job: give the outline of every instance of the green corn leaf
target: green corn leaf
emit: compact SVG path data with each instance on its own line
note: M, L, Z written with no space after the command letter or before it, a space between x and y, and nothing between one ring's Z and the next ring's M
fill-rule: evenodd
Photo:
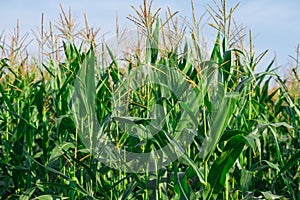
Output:
M86 94L87 102L90 108L91 108L90 112L93 112L95 109L95 94L96 90L95 79L95 57L93 48L90 48L90 50L87 57L84 61L84 66L86 74L85 80L86 84Z
M186 175L182 177L179 177L177 172L176 176L177 176L176 180L175 189L178 191L180 199L185 200L194 199L195 197L195 195L192 189L188 183L188 181Z
M208 179L208 180L210 187L206 195L208 199L214 194L218 194L224 187L227 174L234 164L242 151L244 147L247 142L243 135L237 135L230 139L224 148L224 150L221 155L213 164L209 172Z
M267 163L267 164L269 167L278 171L280 171L279 166L278 168L277 164L271 162L266 160L262 160L266 163Z
M63 155L66 150L67 152L70 148L74 149L75 147L76 146L72 143L68 142L65 142L61 144L56 146L52 151L49 159L49 162L53 162L54 161Z
M238 93L228 93L222 100L219 108L216 115L212 120L213 120L211 128L210 128L208 136L206 140L202 146L203 150L203 157L204 161L207 161L210 157L214 151L232 115L236 106L236 102L237 102L239 96Z
M280 173L283 173L289 169L294 166L298 166L298 164L300 160L300 151L298 152L291 157L285 164L280 171Z
M216 64L220 64L220 62L222 59L220 47L220 32L218 32L218 33L215 44L214 45L213 49L211 54L210 61Z
M271 191L267 191L265 192L261 192L266 199L269 200L274 200L283 198L283 196L275 195L270 192Z
M231 57L232 51L230 50L225 52L224 53L222 62L223 74L224 80L225 82L229 82L229 81L231 77L231 71L232 71L231 69L232 65L231 61L232 59L232 55Z
M118 67L118 63L116 59L116 58L111 50L107 44L106 47L108 51L109 55L112 60L112 64L113 64L117 67Z
M5 92L4 88L3 87L1 83L0 85L0 92L2 95L2 99L3 97L4 101L9 109L10 111L15 113L13 105L12 105L10 100L9 99L9 98Z
M36 188L34 187L32 188L30 188L26 190L24 194L23 194L18 198L21 200L30 200L31 197L34 192L35 192Z
M44 86L41 86L36 94L35 99L35 103L38 110L40 116L43 116L44 99L44 91L45 91L43 87Z
M62 200L69 199L69 197L63 197L56 195L43 195L39 196L31 200Z
M137 182L135 181L131 182L130 182L127 187L124 191L122 195L119 199L124 200L129 199L131 194L132 194L133 190L137 187Z
M156 62L158 55L158 50L159 46L158 48L159 40L159 30L160 32L159 25L159 21L157 18L156 26L153 33L153 39L151 39L151 63L156 63Z

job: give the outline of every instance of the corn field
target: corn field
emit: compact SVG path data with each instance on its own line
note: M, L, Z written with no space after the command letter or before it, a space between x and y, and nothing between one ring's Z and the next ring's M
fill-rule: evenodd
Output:
M88 26L88 20L82 29L77 27L73 17L62 8L59 23L46 27L43 22L40 32L35 34L39 52L37 56L28 53L25 39L16 32L9 40L3 34L0 39L1 56L0 71L0 199L40 199L205 199L300 199L300 89L299 58L297 54L288 79L277 75L274 60L266 66L261 66L261 61L268 51L257 54L253 47L252 35L234 23L233 14L238 7L227 8L225 0L207 8L212 22L209 24L216 34L213 46L208 48L203 43L200 22L192 5L193 21L181 23L175 12L169 10L163 15L160 10L152 10L152 1L145 1L140 8L133 8L136 14L127 16L129 20L137 29L131 30L117 28L115 36L110 41L99 38L100 30ZM264 71L257 73L256 67L263 67Z

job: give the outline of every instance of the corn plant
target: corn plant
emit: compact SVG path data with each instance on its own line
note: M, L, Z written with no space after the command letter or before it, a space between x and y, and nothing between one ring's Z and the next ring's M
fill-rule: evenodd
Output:
M208 6L208 12L212 21L209 25L217 32L211 52L207 52L202 43L200 25L192 2L193 22L180 26L175 12L168 11L165 18L160 17L161 10L152 10L152 1L145 1L140 9L133 7L136 15L129 15L128 19L135 24L137 29L133 31L118 31L113 42L117 47L106 41L97 42L99 30L90 28L85 15L85 29L76 30L76 21L62 9L59 25L53 26L51 22L48 33L43 23L40 32L36 34L40 52L39 58L31 58L26 52L25 39L16 34L9 46L4 36L1 37L0 88L0 199L298 199L300 194L299 164L300 102L299 97L292 88L299 83L298 59L290 77L294 84L276 74L273 61L259 74L256 70L267 51L257 55L254 50L251 31L247 38L241 28L234 26L233 14L238 5L228 10L224 0ZM249 48L244 45L249 38ZM55 36L55 27L60 33Z

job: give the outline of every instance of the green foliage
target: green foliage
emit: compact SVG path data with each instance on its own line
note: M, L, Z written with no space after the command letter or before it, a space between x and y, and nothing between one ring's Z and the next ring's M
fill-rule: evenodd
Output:
M177 44L161 46L162 41L166 41L170 32L177 36L183 35L184 31L175 26L174 15L169 12L164 23L159 17L159 10L152 14L150 9L152 2L141 7L141 12L134 8L138 15L130 18L146 36L144 48L132 52L128 49L129 58L120 60L108 44L96 45L94 39L87 33L88 42L81 41L77 44L69 30L62 31L68 39L61 42L63 55L54 56L52 50L42 63L34 62L30 64L14 53L1 57L0 66L0 199L253 199L298 199L300 184L299 172L300 152L300 104L299 95L289 93L288 84L271 69L274 61L261 73L256 73L255 68L266 52L258 56L253 53L251 33L250 37L250 51L231 41L243 42L243 38L235 38L231 26L232 14L236 7L226 14L226 1L222 0L217 9L208 11L212 16L217 35L212 51L206 59L201 45L197 21L191 31L192 42L182 40ZM117 169L112 163L103 163L93 149L99 141L95 140L99 132L120 149L138 153L145 153L171 145L168 150L176 150L182 156L163 167L159 159L156 164L157 170L135 173ZM145 80L143 76L133 79L128 79L133 72L141 72L145 65L152 66L154 73L148 73L150 78L162 80L163 84L177 86L177 95L155 84L134 88L130 87L138 79ZM128 116L120 117L113 115L114 95L121 90L126 96L126 104L122 105ZM158 133L151 138L130 135L127 131L133 124ZM180 141L175 140L182 134L189 138L191 132L195 134L187 149L182 149ZM154 121L150 115L153 110L164 118ZM173 69L186 79L180 80L171 74ZM300 83L295 66L293 80ZM184 93L189 89L196 93L195 97ZM162 65L172 69L161 72ZM179 97L191 100L192 104L188 104ZM272 89L274 80L278 83L278 87ZM66 23L71 23L62 10ZM98 119L90 123L85 123L90 119ZM164 82L164 76L171 79ZM83 135L84 131L92 134ZM183 52L179 51L183 44ZM72 107L71 102L78 106ZM196 128L190 125L196 123ZM157 131L157 126L163 127Z

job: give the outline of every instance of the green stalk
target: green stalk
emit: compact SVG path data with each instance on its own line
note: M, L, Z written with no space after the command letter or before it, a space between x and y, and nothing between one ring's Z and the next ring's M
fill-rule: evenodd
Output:
M225 200L229 200L229 176L227 173L226 177L225 186Z
M204 136L207 137L207 124L206 113L206 109L203 109L203 113L204 129ZM208 161L206 160L204 160L204 179L205 183L207 183L208 171Z
M208 163L207 162L209 161L205 160L204 163L204 179L205 183L207 183L207 179L208 175L209 171L208 173Z

